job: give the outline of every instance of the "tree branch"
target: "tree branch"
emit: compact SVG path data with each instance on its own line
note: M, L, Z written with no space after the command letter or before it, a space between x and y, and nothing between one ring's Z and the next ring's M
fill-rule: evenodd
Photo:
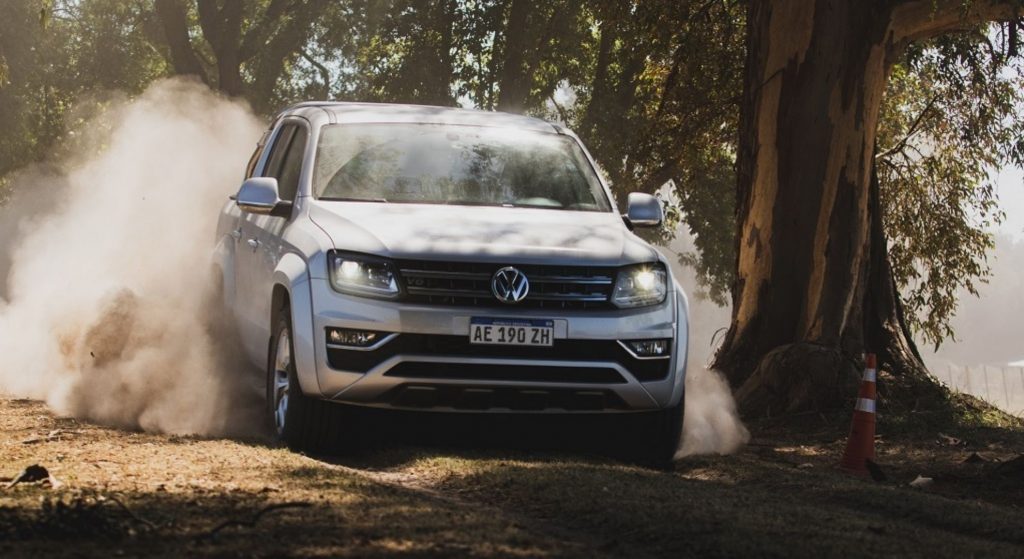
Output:
M226 2L222 7L218 7L216 0L198 0L197 5L200 26L204 37L211 46L215 56L218 76L218 88L229 95L234 96L241 95L244 88L244 83L241 73L241 62L239 54L239 43L243 14L243 3L239 1Z
M895 42L904 44L918 40L930 38L951 31L969 29L983 23L994 21L1006 21L1015 19L1019 8L1019 0L911 0L897 5L893 10L890 28L893 32Z
M200 540L212 539L216 537L218 533L230 527L244 527L253 528L260 519L266 514L277 511L286 509L303 508L310 508L312 505L306 502L286 502L266 506L257 511L254 515L247 519L230 519L223 522L206 532L196 538Z
M875 156L875 161L883 159L894 153L903 149L911 138L919 131L918 129L926 114L930 111L937 100L939 96L933 96L923 110L918 115L905 136L890 148L883 151Z
M330 72L324 65L313 58L304 48L300 48L298 52L301 57L317 69L323 82L323 97L325 100L330 98Z
M219 58L225 54L230 54L229 49L238 50L241 33L242 11L243 3L238 1L226 2L223 7L218 7L215 0L198 0L197 7L201 27L205 38Z
M259 46L269 41L273 32L286 12L300 7L294 6L292 0L272 0L261 16L250 27L241 40L240 51L240 57L242 61L247 61L256 55ZM310 9L308 6L303 9Z
M685 42L680 42L672 56L673 61L670 70L663 82L661 89L661 95L655 115L660 118L663 115L666 103L676 84L685 51L684 48Z
M222 34L221 11L217 6L215 0L197 0L197 7L200 25L204 37L216 54L221 51L223 40Z
M248 69L252 77L252 82L250 101L258 111L269 111L273 109L270 105L277 82L283 74L287 62L306 45L314 23L321 12L323 4L312 3L282 19L278 25L278 29L260 44L259 56L249 63Z
M553 93L549 95L549 99L555 108L558 113L561 120L562 120L563 124L568 125L570 121L568 114L565 108L560 104L556 100Z

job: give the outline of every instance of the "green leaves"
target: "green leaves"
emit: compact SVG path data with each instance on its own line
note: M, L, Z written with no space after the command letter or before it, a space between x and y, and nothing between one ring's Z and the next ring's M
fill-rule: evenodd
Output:
M955 335L949 324L959 305L958 293L961 289L976 295L977 284L986 282L990 272L986 256L993 246L992 231L1002 218L991 174L1004 165L1022 163L1021 139L1024 135L1021 116L1024 99L1019 59L1007 59L991 44L992 31L947 36L911 49L902 63L894 67L880 118L877 159L886 231L890 241L889 252L894 276L902 292L910 325L921 338L936 346Z
M241 21L241 70L246 96L260 112L271 113L283 105L313 97L467 105L495 109L504 93L512 95L516 110L563 122L582 136L621 200L630 190L652 191L671 181L679 206L670 217L684 221L694 236L696 251L680 258L696 268L703 289L714 302L726 303L734 265L735 157L744 55L746 2L622 0L527 2L520 0L346 0L338 2L246 0ZM877 158L894 274L906 299L911 325L932 344L952 336L948 321L957 310L957 289L972 291L987 278L991 227L1002 219L989 171L1010 164L1024 164L1024 138L1021 59L1010 56L1014 25L956 34L912 47L893 72L880 120ZM148 83L173 72L166 36L150 1L99 0L8 0L0 5L0 176L48 152L66 130L82 99L102 90L141 91ZM186 5L189 46L212 76L216 58L197 20L196 0L181 0ZM657 242L670 243L675 230L657 233Z

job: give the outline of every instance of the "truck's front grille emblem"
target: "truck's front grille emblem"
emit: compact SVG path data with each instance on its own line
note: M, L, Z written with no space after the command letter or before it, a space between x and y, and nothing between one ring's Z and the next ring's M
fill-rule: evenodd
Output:
M497 271L493 276L491 282L491 288L494 295L498 300L504 303L513 304L518 303L527 297L529 290L529 282L525 274L513 267L505 267Z

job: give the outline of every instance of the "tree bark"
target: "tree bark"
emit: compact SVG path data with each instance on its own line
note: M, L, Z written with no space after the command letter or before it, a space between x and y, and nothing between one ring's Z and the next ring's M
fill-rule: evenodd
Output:
M253 7L253 3L242 0L219 1L215 0L197 0L195 4L202 36L214 54L214 67L209 73L193 48L185 0L156 0L155 6L171 55L171 61L177 74L196 75L205 83L230 96L240 96L248 93L258 110L272 112L273 93L289 59L298 55L308 39L312 23L326 7L326 3L300 0L270 0L262 10ZM248 84L241 70L245 64L251 78ZM246 13L257 12L246 25ZM215 72L216 80L209 75Z
M911 376L925 371L907 330L888 262L877 191L872 185L877 120L889 70L909 42L1012 13L1007 2L974 2L965 7L963 0L922 0L898 2L869 2L862 0L786 0L751 2L748 15L748 48L737 169L737 273L733 291L733 319L714 362L736 388L740 405L750 413L794 412L829 407L843 402L859 370L862 350L883 354L892 372Z
M530 89L530 78L525 68L525 53L527 46L527 23L533 7L533 0L512 0L510 8L509 18L506 26L503 62L500 70L497 109L501 111L514 112L522 112Z
M198 0L199 21L205 38L212 48L216 59L218 78L218 89L230 96L239 96L243 94L244 83L241 73L242 56L241 49L241 34L243 2L239 0L225 2L223 6L218 7L216 0Z
M608 103L609 81L609 67L611 63L611 56L616 34L614 28L614 23L607 18L600 22L598 30L599 34L598 53L591 83L590 94L590 99L583 117L580 133L588 140L595 138L601 128L601 122L607 114L606 109ZM587 143L594 143L592 140Z
M187 19L185 7L181 0L156 0L155 5L156 13L163 29L165 38L171 55L171 60L175 73L179 75L192 75L208 85L209 80L201 62L193 49L189 36Z

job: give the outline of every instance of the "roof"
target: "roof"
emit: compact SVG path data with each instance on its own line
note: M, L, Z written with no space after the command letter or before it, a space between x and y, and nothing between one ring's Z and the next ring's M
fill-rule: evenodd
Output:
M560 132L564 130L559 126L537 118L507 113L457 108L421 105L347 102L314 101L301 103L285 109L281 114L297 112L310 108L319 108L328 113L332 123L420 123L486 126L516 128L544 132Z

